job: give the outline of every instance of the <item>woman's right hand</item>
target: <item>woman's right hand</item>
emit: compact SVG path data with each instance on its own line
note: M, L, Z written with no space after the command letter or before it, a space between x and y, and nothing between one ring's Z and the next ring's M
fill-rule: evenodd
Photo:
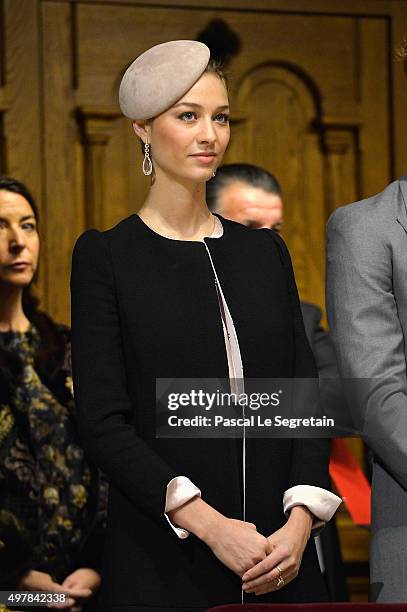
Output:
M216 557L227 567L241 577L247 571L267 556L269 544L267 538L258 533L254 524L239 520L226 517L197 496L174 510L168 513L170 520L175 524L193 533L207 545L211 548Z
M219 514L218 519L211 526L211 527L202 539L207 544L218 559L227 567L242 578L244 573L266 557L268 553L268 542L267 538L258 533L255 525L247 522L229 518Z

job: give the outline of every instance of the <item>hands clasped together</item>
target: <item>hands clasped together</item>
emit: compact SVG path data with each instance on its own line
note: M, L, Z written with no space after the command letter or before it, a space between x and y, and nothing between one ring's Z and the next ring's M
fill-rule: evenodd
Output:
M68 575L61 584L55 582L49 573L33 570L29 571L20 581L18 588L23 590L44 591L55 593L66 593L68 596L65 603L47 604L47 607L69 610L69 612L82 612L84 604L98 588L100 584L100 575L94 570L90 568L80 568Z
M304 550L310 535L312 523L312 515L305 507L299 506L292 509L290 516L285 525L268 537L259 534L254 524L224 517L217 522L216 526L205 539L208 545L219 560L226 566L241 577L243 581L243 590L247 593L253 593L260 595L277 590L294 579L298 574Z

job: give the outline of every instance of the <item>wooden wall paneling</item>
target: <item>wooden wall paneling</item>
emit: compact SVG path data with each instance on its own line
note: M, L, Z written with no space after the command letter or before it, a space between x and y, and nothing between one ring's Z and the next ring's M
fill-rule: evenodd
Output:
M2 0L2 40L1 44L3 92L3 144L2 167L8 174L26 183L36 200L39 209L41 236L46 232L46 214L43 197L42 152L40 40L39 2L35 0ZM47 260L43 247L40 256L40 276L37 293L44 302L47 280Z
M47 305L49 310L57 320L69 323L70 304L69 285L72 246L75 240L85 227L83 197L77 185L84 185L77 158L79 151L80 134L75 115L76 101L73 86L75 81L73 73L72 24L74 13L68 3L42 2L43 37L42 42L43 64L44 128L44 162L46 181L47 225L46 248L49 271L49 281L47 289Z
M309 75L321 95L323 113L332 116L345 114L350 115L354 112L355 71L354 66L355 48L353 18L327 17L316 15L308 15L305 10L302 15L265 14L260 17L254 12L244 14L232 11L218 14L220 18L224 18L230 27L238 33L241 39L242 49L231 65L232 77L237 77L251 70L253 66L272 62L289 64L304 75Z
M407 74L403 69L403 65L393 59L396 50L400 45L403 39L407 39L407 4L403 1L392 2L392 16L390 38L390 51L389 65L392 76L392 93L391 108L393 121L391 127L393 136L394 152L394 165L392 178L397 178L403 175L407 174Z
M40 87L40 55L38 2L34 0L20 0L16 3L11 0L5 0L4 7L4 17L6 32L6 66L4 80L4 91L7 101L7 111L5 115L5 131L7 138L7 156L8 164L7 171L12 175L24 181L37 197L40 210L42 210L41 134Z
M87 228L93 227L104 229L109 226L109 212L114 209L114 205L107 197L108 180L106 158L106 150L115 128L115 123L119 116L117 108L109 109L104 109L92 107L81 107L77 110L82 129L82 133L85 150L84 160L85 164L85 224Z
M360 113L363 118L363 124L360 131L361 172L361 197L367 197L383 190L391 179L392 142L391 125L391 84L389 70L389 25L387 19L360 19L360 62L361 96Z
M142 172L142 159L140 141L133 131L131 121L122 117L118 107L85 107L78 108L78 116L82 129L84 148L85 212L85 228L95 227L99 229L106 229L112 227L122 219L135 212L140 208L147 194L151 179L144 176Z
M359 151L359 132L360 126L355 122L341 125L334 120L325 120L322 129L323 148L325 155L325 199L326 203L325 214L326 221L337 207L357 200L360 196L360 174Z
M4 86L6 79L6 31L5 8L5 0L0 0L0 88Z
M7 152L6 137L4 131L4 111L0 109L0 174L7 174Z
M0 110L1 112L5 112L6 111L8 107L7 100L6 91L4 87L0 87Z
M246 134L244 158L236 161L248 161L259 164L274 173L282 185L285 204L285 221L283 233L291 249L299 290L302 298L323 304L323 251L324 229L323 225L324 205L322 182L322 156L318 137L312 126L317 123L320 106L316 89L310 85L310 79L305 75L300 76L298 68L290 65L269 63L254 67L237 83L235 96L238 109L247 119L243 124ZM320 181L319 187L314 185L315 181Z
M230 141L222 163L229 163L238 162L243 160L248 161L247 156L247 138L249 133L247 123L247 117L235 107L236 103L235 96L229 89L230 117Z
M97 5L79 3L78 8L78 55L79 95L80 103L84 105L95 105L95 96L101 105L117 105L117 89L122 69L138 54L153 44L181 36L194 37L214 17L224 19L240 36L243 50L233 61L231 68L232 77L239 77L256 65L273 61L291 62L313 78L324 95L328 107L324 111L331 116L341 112L354 103L354 47L353 20L349 18L312 15L286 15L265 13L260 16L255 11L241 12L233 10L215 13L204 9L197 11L175 8L164 10L155 6L150 8L131 6Z
M0 174L6 174L6 148L4 130L4 111L0 110Z
M131 121L121 115L121 119L115 121L115 129L106 152L107 182L106 195L108 203L106 207L106 227L111 227L124 218L138 210L144 201L151 181L151 177L146 177L142 172L142 159L140 141L134 132Z
M324 318L325 304L325 253L324 249L325 229L324 210L325 206L324 179L324 167L321 148L320 135L313 124L309 126L306 136L306 153L304 160L303 190L305 195L304 206L303 224L300 230L304 238L306 263L305 285L300 288L300 299L311 302L321 306ZM289 202L287 212L289 215Z
M6 152L6 142L4 128L4 116L7 109L6 98L4 88L0 88L0 174L5 174L7 169Z
M6 148L4 128L4 114L7 109L4 85L6 80L6 34L5 9L4 0L0 0L0 174L6 174Z
M213 15L212 12L173 8L169 10L152 7L100 5L96 6L78 3L77 9L78 71L78 99L81 105L92 105L97 104L109 106L118 105L118 87L125 68L136 56L151 46L168 40L180 38L195 38L199 32Z
M389 0L339 0L292 0L250 0L250 5L248 0L233 0L233 7L230 0L187 0L177 0L177 6L193 9L232 10L268 12L295 13L314 13L326 15L333 15L344 14L349 15L356 14L386 15L389 11ZM104 1L108 1L112 5L123 5L124 0L80 0L82 4L95 4L99 5ZM154 6L161 7L174 8L174 0L154 0ZM125 0L126 5L151 6L151 0ZM58 0L62 2L70 2L73 0Z

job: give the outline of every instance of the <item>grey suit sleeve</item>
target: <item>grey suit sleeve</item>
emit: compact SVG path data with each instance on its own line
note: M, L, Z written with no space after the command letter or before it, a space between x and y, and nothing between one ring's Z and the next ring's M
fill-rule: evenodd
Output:
M339 209L328 222L327 249L327 311L340 374L345 379L359 379L353 385L347 384L349 398L356 423L368 445L403 487L407 489L407 399L406 368L403 335L398 315L392 280L392 254L391 241L387 239L382 227L372 215L359 213L363 204Z

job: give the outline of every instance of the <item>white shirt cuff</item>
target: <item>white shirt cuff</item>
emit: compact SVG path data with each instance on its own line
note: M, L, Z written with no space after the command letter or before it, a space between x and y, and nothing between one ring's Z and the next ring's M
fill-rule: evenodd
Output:
M201 491L192 483L190 479L184 476L179 476L172 479L167 485L166 501L164 514L169 524L180 539L186 539L189 535L189 531L174 525L168 517L167 513L179 507L197 495L201 498Z
M283 501L284 514L288 517L290 509L295 506L302 505L306 506L314 516L312 529L319 529L324 526L325 522L329 521L332 517L343 500L333 493L320 487L308 485L297 485L287 490L284 494Z

